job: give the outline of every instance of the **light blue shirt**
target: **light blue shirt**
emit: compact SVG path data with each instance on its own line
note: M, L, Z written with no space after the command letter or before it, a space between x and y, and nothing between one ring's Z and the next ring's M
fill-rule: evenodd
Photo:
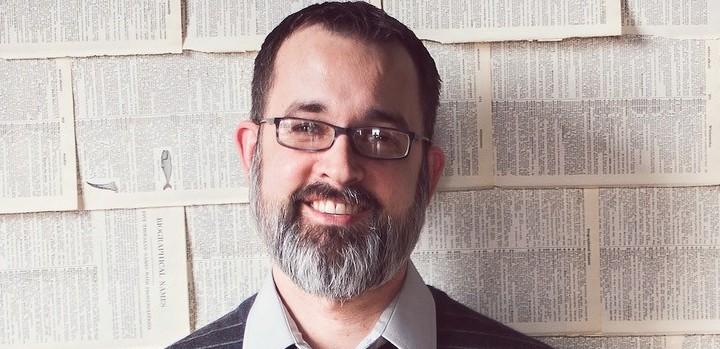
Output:
M383 312L377 322L369 333L358 345L355 349L371 349L376 348L388 341L400 349L436 349L436 321L434 300L430 291L425 284L413 264L409 262L405 279L399 292ZM257 295L247 318L243 342L243 347L247 349L283 349L293 344L302 349L311 348L304 340L294 321L285 308L276 289L272 275L270 275Z

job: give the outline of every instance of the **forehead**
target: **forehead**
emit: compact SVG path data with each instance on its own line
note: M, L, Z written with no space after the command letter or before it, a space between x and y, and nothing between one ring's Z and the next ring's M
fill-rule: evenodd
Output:
M397 43L377 44L349 35L331 32L319 25L313 25L298 30L285 40L278 51L274 64L272 84L266 100L266 116L284 116L301 106L312 106L306 110L318 119L339 124L356 124L373 121L378 116L394 118L396 126L406 127L416 132L422 130L422 118L417 73L413 62L406 50Z

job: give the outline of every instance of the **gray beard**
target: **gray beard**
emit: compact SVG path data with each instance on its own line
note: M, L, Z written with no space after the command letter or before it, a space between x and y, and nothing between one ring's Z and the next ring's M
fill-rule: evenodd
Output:
M370 208L369 218L346 227L303 224L299 216L301 201L296 192L285 202L266 202L261 196L261 151L258 145L252 164L250 190L250 201L257 229L265 243L273 262L300 288L310 294L334 300L350 299L387 282L407 263L418 239L425 217L425 210L429 198L427 167L423 161L414 202L400 218L384 214L379 208Z

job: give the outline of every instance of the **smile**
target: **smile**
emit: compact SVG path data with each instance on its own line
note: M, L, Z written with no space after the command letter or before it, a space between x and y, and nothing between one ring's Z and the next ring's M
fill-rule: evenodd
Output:
M351 215L357 213L362 209L359 206L337 201L329 200L316 200L308 203L311 207L317 211L328 214L341 215Z

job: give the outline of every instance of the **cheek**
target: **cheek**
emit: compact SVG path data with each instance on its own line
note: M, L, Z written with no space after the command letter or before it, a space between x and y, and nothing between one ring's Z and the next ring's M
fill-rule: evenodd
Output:
M419 165L415 166L411 166L409 160L407 163L401 162L394 164L383 162L378 163L380 166L374 171L367 172L375 174L367 177L368 183L367 188L373 191L377 197L389 211L395 214L404 213L408 207L412 205L414 200L418 181L419 171Z
M268 200L279 201L284 201L288 199L293 192L305 185L310 172L311 166L303 157L296 154L291 154L292 151L277 144L271 144L265 143L263 148L262 159L262 185L261 192L264 198Z
M303 178L303 172L302 167L291 159L279 162L274 159L267 159L268 163L264 167L262 176L263 184L262 189L263 195L267 198L271 198L275 200L285 200L296 190L301 187L304 182Z

